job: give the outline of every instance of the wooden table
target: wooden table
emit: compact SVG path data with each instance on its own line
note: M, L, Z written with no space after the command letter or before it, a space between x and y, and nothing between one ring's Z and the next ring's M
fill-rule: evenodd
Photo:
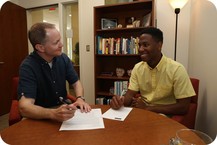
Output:
M155 113L140 109L134 108L123 122L119 121L104 119L103 118L105 127L104 129L89 130L73 131L59 131L61 124L62 123L49 120L37 120L27 119L15 124L4 130L0 133L3 140L7 143L13 145L168 145L170 138L175 136L176 131L186 127L173 120ZM101 108L103 113L109 109L109 106L97 105L91 108Z

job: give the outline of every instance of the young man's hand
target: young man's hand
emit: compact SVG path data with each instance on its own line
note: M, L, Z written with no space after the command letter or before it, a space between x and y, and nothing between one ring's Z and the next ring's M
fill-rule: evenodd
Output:
M110 104L111 108L116 109L117 109L121 108L124 104L124 97L122 96L115 96L117 95L113 96L111 101Z

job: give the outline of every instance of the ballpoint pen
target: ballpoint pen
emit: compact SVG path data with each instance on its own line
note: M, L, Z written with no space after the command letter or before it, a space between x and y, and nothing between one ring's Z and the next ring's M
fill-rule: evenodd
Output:
M71 101L67 99L68 100L63 99L63 97L59 97L60 102L64 104L69 105L71 104ZM68 108L68 110L72 110L72 108Z
M59 97L59 101L64 104L68 104L67 105L71 104L71 101L67 99L66 100L62 98L64 97Z
M126 90L124 90L122 91L120 96L123 96L126 92Z

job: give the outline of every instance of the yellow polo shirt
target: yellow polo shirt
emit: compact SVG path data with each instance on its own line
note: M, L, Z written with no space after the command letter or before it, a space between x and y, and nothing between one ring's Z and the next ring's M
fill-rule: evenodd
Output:
M192 85L189 77L183 65L163 55L160 61L156 67L152 69L147 63L142 61L142 62L137 63L134 67L131 74L129 86L129 89L135 91L140 91L141 96L143 100L151 105L160 104L172 104L176 103L176 99L178 99L190 97L195 95L195 92Z

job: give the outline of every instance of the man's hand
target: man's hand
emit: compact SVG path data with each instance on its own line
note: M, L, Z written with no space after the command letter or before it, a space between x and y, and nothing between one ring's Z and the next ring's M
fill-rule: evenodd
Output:
M77 108L77 107L72 104L68 105L64 105L66 104L63 105L58 108L54 109L52 109L52 112L51 119L55 120L60 121L60 122L65 121L73 117L75 112Z
M133 99L131 106L136 108L145 109L147 108L147 105L142 101L141 97L135 98L134 96Z
M85 112L86 113L91 111L91 109L90 105L83 100L84 99L79 98L76 100L77 101L72 104L75 106L79 106L81 111L81 112Z
M124 105L124 96L113 96L111 101L110 104L111 108L116 109L118 109Z

